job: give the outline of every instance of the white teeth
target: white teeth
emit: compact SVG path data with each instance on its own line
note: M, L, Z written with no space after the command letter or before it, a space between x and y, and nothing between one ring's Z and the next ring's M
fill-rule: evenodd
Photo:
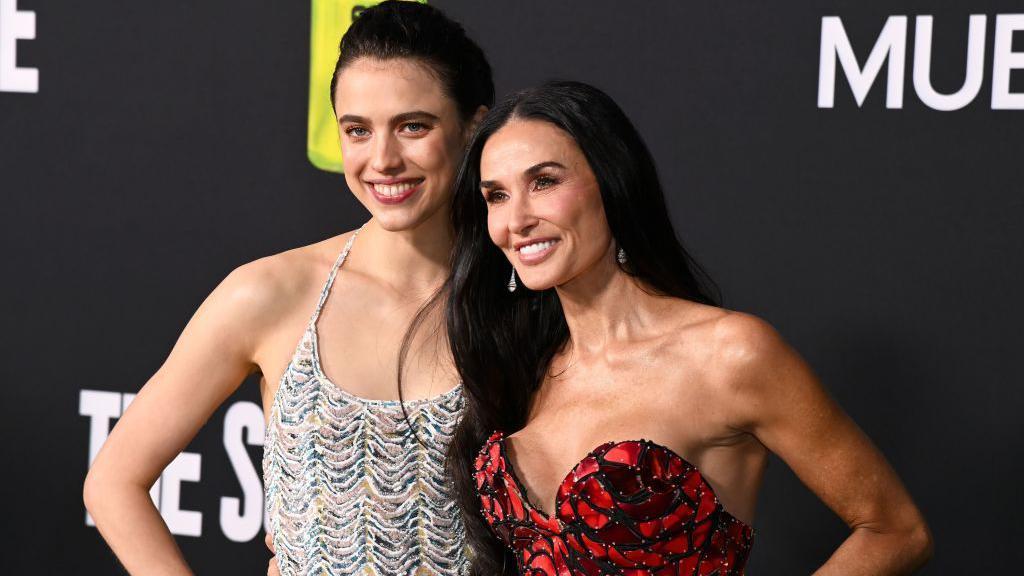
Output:
M519 251L522 254L533 254L541 252L549 248L555 244L555 241L545 241L527 245L520 248Z
M373 184L374 191L383 196L392 197L406 193L413 188L416 184L406 182L394 185Z

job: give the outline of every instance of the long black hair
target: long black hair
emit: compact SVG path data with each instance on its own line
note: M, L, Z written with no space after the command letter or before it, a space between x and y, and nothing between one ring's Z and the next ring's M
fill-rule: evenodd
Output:
M464 123L470 121L481 106L490 107L494 104L495 90L490 65L482 49L467 34L459 23L449 18L440 9L418 2L389 0L353 13L353 22L341 39L338 56L330 85L330 98L333 109L339 76L350 65L363 57L378 60L410 59L422 63L437 77L444 89L446 95L454 101ZM402 370L415 332L425 320L427 309L423 308L416 316L402 343L398 366L398 387L399 401L410 435L422 443L409 418L402 393Z
M464 121L473 117L480 106L490 107L494 104L495 91L490 66L483 51L466 33L462 26L449 18L438 8L416 2L389 0L359 12L341 40L338 57L330 86L330 97L333 108L339 74L349 65L362 57L383 60L406 58L422 61L433 71L441 82L448 96L454 100Z
M502 252L491 243L487 229L487 207L479 188L481 152L489 138L512 119L543 121L555 126L572 137L583 153L598 182L611 235L628 256L627 263L619 265L649 292L714 305L719 303L717 287L680 244L671 222L653 159L639 133L618 105L604 91L580 82L557 81L514 94L491 110L483 119L469 145L455 184L452 215L455 236L450 278L446 284L445 322L451 350L464 387L467 408L448 451L447 464L473 552L472 575L489 575L516 570L508 549L497 542L482 518L472 476L474 459L489 434L498 429L511 433L524 426L531 397L543 382L553 356L567 343L569 333L562 307L554 289L532 291L523 286L511 294L505 289L512 266Z

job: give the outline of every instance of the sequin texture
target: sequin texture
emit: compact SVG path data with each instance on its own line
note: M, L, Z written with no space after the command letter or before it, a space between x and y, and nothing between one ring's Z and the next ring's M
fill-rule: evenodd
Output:
M474 476L483 516L499 538L515 552L520 573L534 576L597 575L664 576L741 576L752 544L753 530L724 510L713 491L696 468L668 448L645 440L635 440L604 443L581 460L567 475L557 490L554 517L533 507L505 452L503 432L494 432L475 459Z
M464 406L461 386L434 398L404 403L423 445L411 435L398 401L363 400L332 384L323 372L317 343L316 322L338 270L352 246L353 235L332 269L316 309L286 371L274 399L267 430L263 461L266 511L274 541L279 569L283 576L371 574L390 575L464 575L468 567L464 529L444 472L444 455Z

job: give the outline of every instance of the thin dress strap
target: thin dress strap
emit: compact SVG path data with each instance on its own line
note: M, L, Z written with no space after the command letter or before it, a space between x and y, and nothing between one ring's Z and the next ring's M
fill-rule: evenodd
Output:
M315 327L317 321L325 304L339 269L346 259L352 247L354 241L365 224L354 231L350 237L333 265L329 275L323 288L316 308L310 320L310 326Z

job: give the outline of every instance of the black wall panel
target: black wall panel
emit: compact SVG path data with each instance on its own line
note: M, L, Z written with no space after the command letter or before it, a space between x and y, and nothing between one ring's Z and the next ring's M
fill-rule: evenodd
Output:
M488 50L500 94L554 77L585 80L609 91L639 126L659 163L674 221L685 241L723 287L727 306L764 316L804 355L839 401L885 452L924 511L935 533L937 553L925 574L1010 573L1022 562L1019 483L1024 474L1022 331L1024 308L1024 109L992 109L994 36L999 20L1024 13L1020 0L977 2L627 2L603 0L478 2L437 0ZM172 2L1 0L6 8L35 12L35 38L17 41L17 66L39 70L37 93L0 91L0 237L4 245L0 385L5 552L0 561L13 574L115 574L116 562L86 518L80 495L94 428L82 391L131 394L158 368L190 314L222 277L241 263L352 228L367 218L338 175L316 170L305 156L310 10L308 2ZM257 384L248 381L187 449L201 456L201 480L181 482L178 508L202 513L201 535L177 538L199 574L263 574L267 557L261 539L233 543L219 524L222 497L243 497L243 487L227 459L225 441L241 447L241 430L224 426L227 407L258 400ZM841 541L847 529L777 460L772 460L759 506L750 574L810 574ZM817 106L823 17L840 17L858 61L863 64L892 16L907 16L902 108L887 108L886 65L859 106L840 66L831 109ZM958 111L935 111L918 97L913 80L916 17L933 15L931 82L939 92L955 92L965 81L968 21L971 14L986 15L982 84L977 96ZM1024 95L1024 68L1010 72L1009 92ZM1024 58L1023 29L1012 36L1010 48ZM258 471L261 451L258 445L245 448Z

